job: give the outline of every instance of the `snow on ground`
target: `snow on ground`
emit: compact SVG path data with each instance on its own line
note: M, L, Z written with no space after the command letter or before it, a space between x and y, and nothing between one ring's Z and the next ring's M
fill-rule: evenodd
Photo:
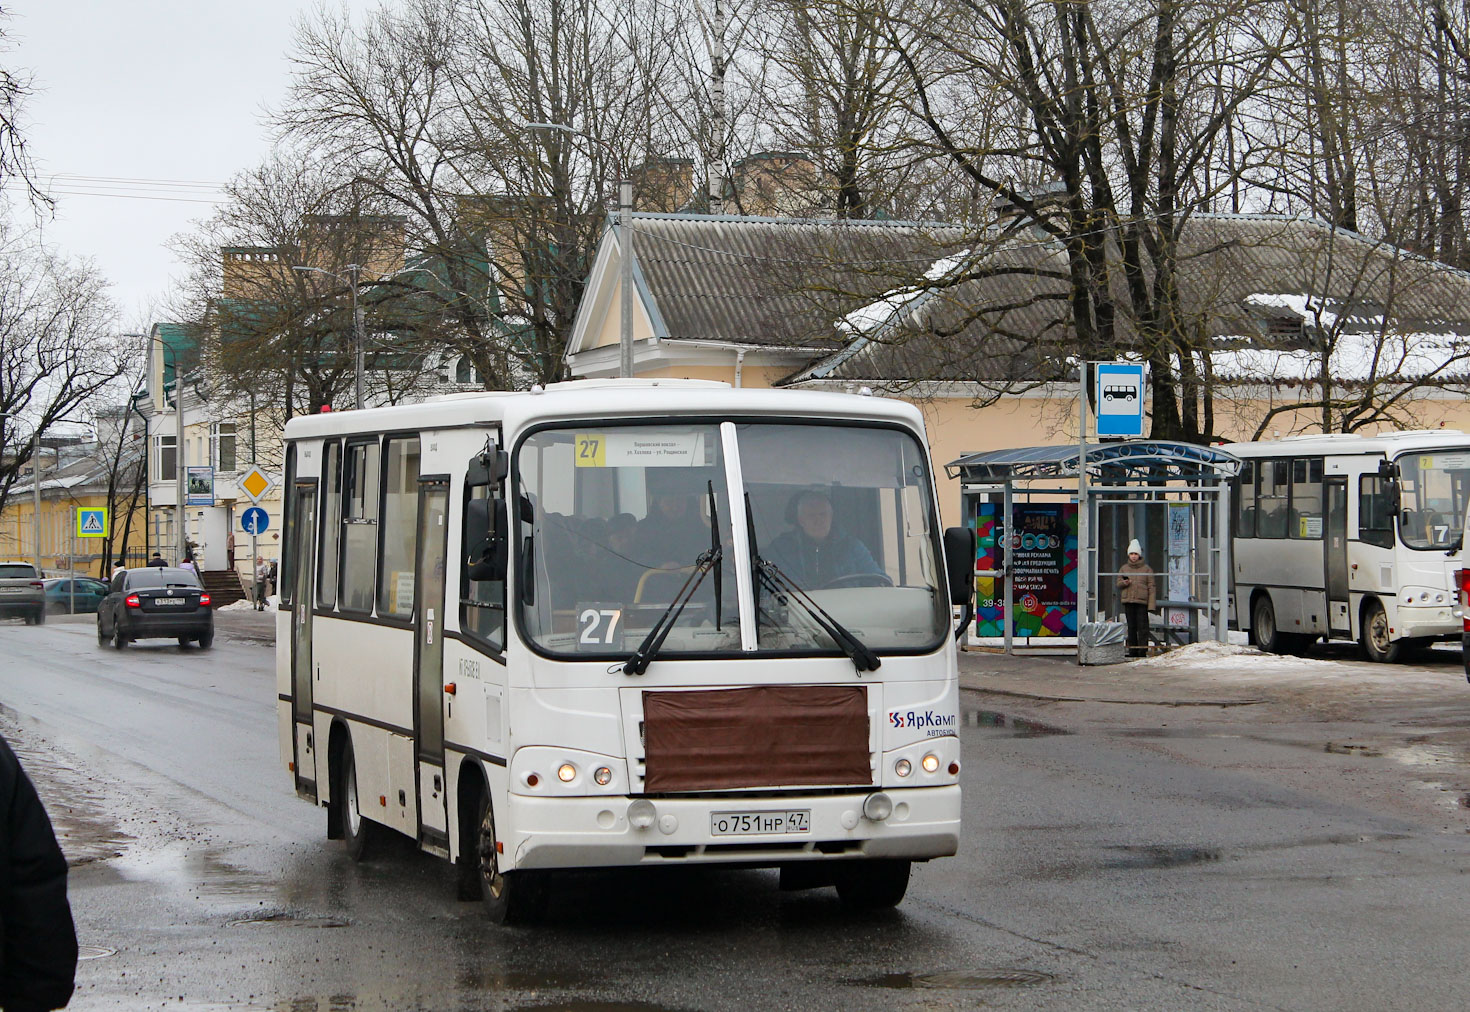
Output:
M1304 656L1289 654L1270 654L1243 644L1208 641L1185 646L1160 655L1111 666L1106 670L1119 673L1121 682L1144 679L1178 685L1188 683L1215 688L1275 685L1297 689L1316 687L1323 689L1336 688L1385 696L1434 687L1435 691L1466 692L1462 667L1437 658L1426 664L1413 657L1406 663L1380 664L1332 650L1340 649L1319 644L1308 649Z
M220 612L242 612L255 610L254 604L246 598L216 609ZM278 611L279 596L273 595L267 597L264 611Z

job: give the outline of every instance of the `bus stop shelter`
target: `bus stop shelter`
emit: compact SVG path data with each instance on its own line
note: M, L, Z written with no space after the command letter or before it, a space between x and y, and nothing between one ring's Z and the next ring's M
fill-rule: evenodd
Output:
M962 515L977 534L977 609L968 642L1004 645L1007 654L1018 648L1075 648L1079 626L1122 615L1115 581L1130 539L1138 538L1158 580L1158 614L1152 622L1152 639L1177 644L1227 637L1229 586L1229 483L1239 470L1240 460L1216 448L1168 441L1130 440L1087 444L1085 481L1077 481L1083 450L1077 444L1013 448L968 454L946 465L948 475L961 481Z

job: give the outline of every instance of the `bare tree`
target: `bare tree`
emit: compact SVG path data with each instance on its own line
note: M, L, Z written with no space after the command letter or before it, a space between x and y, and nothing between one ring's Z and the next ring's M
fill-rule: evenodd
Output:
M90 263L72 261L41 245L33 234L0 223L0 512L6 507L13 485L32 462L36 447L32 437L60 421L73 419L82 406L123 372L124 364L120 340L115 334L115 309L106 294L106 283Z

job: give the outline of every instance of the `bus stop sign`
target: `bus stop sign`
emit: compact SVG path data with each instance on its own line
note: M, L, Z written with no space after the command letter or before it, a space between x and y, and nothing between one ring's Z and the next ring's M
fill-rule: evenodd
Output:
M1095 399L1097 415L1097 436L1102 437L1117 437L1138 438L1144 434L1144 365L1129 363L1099 363L1096 367L1096 382Z

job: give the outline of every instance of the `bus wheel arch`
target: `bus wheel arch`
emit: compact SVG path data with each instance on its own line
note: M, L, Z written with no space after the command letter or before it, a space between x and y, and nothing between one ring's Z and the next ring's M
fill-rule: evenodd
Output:
M509 925L531 923L538 919L544 910L547 898L546 882L543 873L501 869L502 842L496 833L495 810L483 770L476 776L462 770L458 800L460 804L461 857L459 896L482 899L488 918L495 923Z
M1367 596L1362 601L1359 614L1360 630L1359 640L1362 651L1369 660L1380 663L1392 663L1397 661L1403 652L1403 642L1392 638L1385 605L1377 596Z

